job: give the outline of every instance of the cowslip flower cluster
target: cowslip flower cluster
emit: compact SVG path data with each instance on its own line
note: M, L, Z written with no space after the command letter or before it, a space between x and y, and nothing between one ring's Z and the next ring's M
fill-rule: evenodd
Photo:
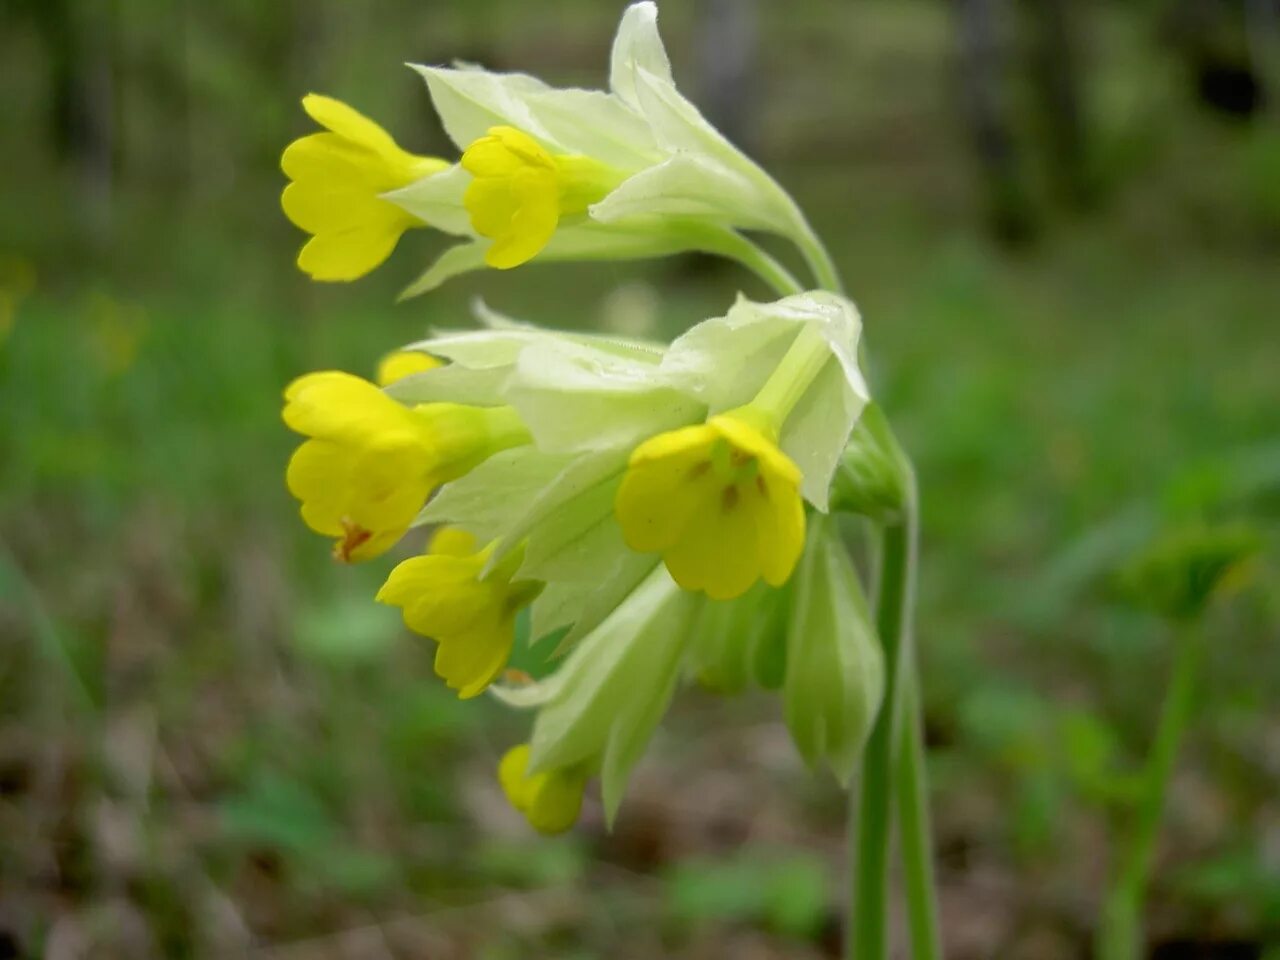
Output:
M676 88L651 3L637 3L625 12L613 47L607 91L553 88L526 74L491 72L473 67L415 67L424 78L442 125L462 155L456 162L410 154L376 124L340 102L313 94L302 101L307 113L328 131L299 138L285 151L282 167L292 182L283 194L284 211L295 224L313 236L299 255L298 266L317 280L344 281L363 276L385 260L407 228L430 228L464 239L446 251L405 293L424 293L457 274L485 267L510 269L528 261L637 258L697 250L729 256L785 274L739 230L766 230L797 242L807 252L814 248L811 228L791 198L768 174L720 135Z
M880 702L885 669L862 590L828 502L848 484L851 437L869 398L857 361L861 321L854 305L837 292L798 290L772 302L739 298L724 315L701 321L668 345L540 329L479 310L479 329L439 331L386 357L374 382L334 370L301 376L285 392L284 422L305 438L289 462L287 480L309 528L334 540L334 556L345 562L373 561L418 527L430 533L426 552L396 564L375 599L400 609L408 629L435 642L435 671L462 699L488 692L534 716L530 738L502 757L497 777L512 806L544 833L567 829L577 818L589 782L599 777L607 818L613 819L629 776L680 683L693 680L730 693L751 684L781 690L786 721L801 754L849 779ZM284 212L311 235L298 265L318 280L348 280L382 263L406 229L428 226L462 236L409 290L420 293L467 269L511 269L532 260L628 258L702 249L735 258L788 290L794 283L740 231L772 231L812 253L812 231L786 192L711 127L675 87L650 2L627 9L614 44L608 91L557 90L531 77L466 68L420 67L446 131L462 153L456 163L409 154L379 127L334 100L310 95L303 106L329 132L303 137L285 151ZM548 676L536 682L507 668L516 635L555 643Z

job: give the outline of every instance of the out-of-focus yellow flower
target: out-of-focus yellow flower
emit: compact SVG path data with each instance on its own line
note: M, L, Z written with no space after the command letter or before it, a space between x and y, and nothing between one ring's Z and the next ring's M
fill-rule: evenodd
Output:
M379 196L449 167L443 159L414 155L400 148L385 130L344 103L312 93L302 100L304 111L329 132L308 135L289 144L282 157L282 169L292 182L282 191L282 208L292 222L313 236L298 255L298 266L315 280L349 281L369 273L388 257L407 228L423 226L423 222Z
M433 403L410 407L398 403L373 384L350 374L334 371L309 374L294 381L285 391L284 423L308 438L291 457L287 472L288 489L302 502L302 518L314 531L337 538L335 556L347 562L367 560L384 552L406 532L435 486L462 475L496 451L528 442L528 433L511 407L480 408L448 403Z
M434 537L428 554L401 562L392 572L375 598L380 602L401 607L405 623L411 629L438 642L434 669L463 700L480 694L507 665L514 637L515 618L520 609L536 597L540 585L527 581L511 581L522 559L519 550L505 556L486 577L482 575L495 545L476 551L474 538L459 529L445 527Z
M579 816L587 777L579 771L545 771L530 776L527 771L530 757L530 745L520 744L507 751L500 762L498 770L499 781L511 805L525 816L532 827L544 834L556 834L564 832L574 825Z
M485 262L492 267L506 270L532 259L550 240L563 216L585 213L589 205L603 198L623 177L589 156L553 155L530 136L510 126L494 126L465 150L460 165L474 177L462 199L477 233L494 241L485 254Z
M628 546L639 552L660 552L673 579L685 590L704 591L713 599L730 599L743 594L759 577L775 587L786 582L794 569L804 543L805 519L799 488L802 473L778 447L769 426L742 411L715 416L705 423L654 436L633 451L615 502L615 511Z
M415 373L424 372L442 366L442 361L428 353L416 351L395 351L383 357L378 366L377 373L377 383L381 386L386 386Z

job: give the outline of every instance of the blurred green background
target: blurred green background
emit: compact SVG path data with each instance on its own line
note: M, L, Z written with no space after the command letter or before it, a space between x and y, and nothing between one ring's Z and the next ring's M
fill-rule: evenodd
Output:
M669 336L761 286L730 266L701 259L492 271L399 306L393 299L442 244L416 231L378 272L353 286L313 285L292 266L301 238L278 210L280 150L310 127L297 102L308 90L339 96L386 125L409 150L453 156L408 61L471 60L560 82L601 86L620 2L491 0L226 0L8 0L0 9L0 192L0 957L561 958L817 958L837 955L844 810L838 786L801 768L772 700L684 693L640 768L612 835L594 805L568 838L536 839L502 801L492 769L523 723L489 702L457 703L431 675L431 650L370 599L393 559L343 569L302 525L282 481L293 440L279 422L280 390L297 373L333 366L369 375L381 353L438 325L468 323L470 299L543 324ZM1275 544L1280 488L1280 9L1266 0L683 0L664 0L661 21L680 84L796 194L831 247L864 314L875 389L917 459L924 495L924 562L919 620L946 940L953 957L1086 957L1121 793L1148 743L1167 663L1169 626L1121 601L1112 575L1151 534L1220 520L1251 525ZM1238 594L1215 608L1198 724L1175 781L1149 911L1153 957L1280 957L1280 586L1271 551Z

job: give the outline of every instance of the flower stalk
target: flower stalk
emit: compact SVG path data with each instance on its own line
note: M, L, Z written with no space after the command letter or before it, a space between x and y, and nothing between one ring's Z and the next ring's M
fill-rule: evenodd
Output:
M876 624L885 655L885 697L864 754L862 779L858 793L850 796L853 873L846 956L851 960L879 960L887 956L888 869L895 781L895 755L899 747L904 709L904 665L909 662L911 614L914 598L916 523L914 488L908 477L907 498L901 519L882 527L876 605Z
M1135 960L1143 955L1141 911L1147 888L1160 824L1179 749L1193 713L1196 682L1204 657L1203 635L1197 620L1191 620L1180 627L1171 679L1165 697L1151 753L1143 779L1137 810L1128 834L1128 842L1121 856L1115 883L1105 903L1096 945L1096 955L1102 960Z

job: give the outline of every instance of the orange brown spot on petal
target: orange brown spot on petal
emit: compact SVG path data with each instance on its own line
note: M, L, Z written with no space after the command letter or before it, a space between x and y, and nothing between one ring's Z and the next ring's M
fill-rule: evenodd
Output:
M347 518L343 518L342 523L344 531L344 536L335 543L333 552L336 559L346 563L351 562L352 553L373 537L372 532L354 523Z

